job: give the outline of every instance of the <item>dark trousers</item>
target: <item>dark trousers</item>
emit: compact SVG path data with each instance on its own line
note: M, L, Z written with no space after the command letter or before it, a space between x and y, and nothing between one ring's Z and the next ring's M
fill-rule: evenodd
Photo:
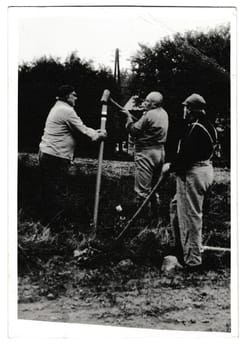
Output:
M44 153L40 152L39 155L40 177L41 185L41 211L40 216L44 224L51 224L56 222L59 218L65 214L66 204L67 206L68 188L67 184L68 182L68 172L70 164L69 160L57 157Z

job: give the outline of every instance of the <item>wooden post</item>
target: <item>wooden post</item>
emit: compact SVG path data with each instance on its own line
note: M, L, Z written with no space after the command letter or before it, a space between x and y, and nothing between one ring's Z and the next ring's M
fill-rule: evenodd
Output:
M99 200L100 191L101 183L102 169L103 155L104 145L104 141L102 140L100 144L98 158L98 167L97 174L96 187L95 200L94 209L93 220L95 234L97 231L97 220L98 216ZM106 117L102 117L101 120L101 124L100 128L101 130L105 130L107 118Z
M94 207L93 223L94 227L94 234L96 234L97 228L97 224L99 205L99 199L101 183L102 166L104 147L104 141L102 140L100 144L98 159L98 168L96 182L95 200ZM106 126L106 122L107 118L106 119L107 111L107 106L105 105L103 105L102 110L102 115L100 128L101 130L105 130Z
M230 248L218 247L208 246L204 246L202 247L203 251L211 251L226 252L231 252L231 249Z

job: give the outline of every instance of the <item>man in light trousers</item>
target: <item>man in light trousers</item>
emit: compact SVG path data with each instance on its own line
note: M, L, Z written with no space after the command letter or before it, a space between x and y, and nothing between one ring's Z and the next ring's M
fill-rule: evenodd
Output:
M135 153L134 157L135 163L135 180L134 184L135 198L135 202L138 207L151 192L152 188L159 178L165 158L165 150L164 146L166 141L168 129L168 113L162 108L163 98L161 93L157 91L153 91L148 94L144 102L145 111L141 118L137 121L134 121L132 115L128 111L124 110L127 115L126 127L130 135L134 138L135 146ZM159 202L157 193L151 199L151 209L149 217L157 218ZM145 208L143 211L149 213L149 208Z
M213 181L214 175L211 159L217 138L216 130L206 116L206 102L203 97L197 94L192 94L183 102L184 110L185 127L182 131L176 156L171 163L166 163L163 168L164 173L170 170L176 172L176 194L171 203L171 225L176 241L177 249L177 257L179 261L187 270L192 271L201 269L202 259L201 253L202 235L203 203L206 192Z

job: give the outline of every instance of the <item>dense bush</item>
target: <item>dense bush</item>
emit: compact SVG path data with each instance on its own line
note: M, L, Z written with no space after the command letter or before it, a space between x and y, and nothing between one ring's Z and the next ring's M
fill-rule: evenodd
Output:
M96 129L100 127L100 119L101 109L100 100L104 89L110 89L116 93L117 87L113 78L112 72L106 67L101 67L98 71L93 67L92 62L82 61L74 52L62 64L59 59L43 57L30 63L25 63L19 67L18 121L19 130L18 141L19 151L32 152L37 152L48 113L50 109L55 103L57 90L60 85L65 84L74 85L79 97L76 104L76 110L78 114L82 119L84 123ZM76 153L88 156L97 155L97 145L92 143L85 137L79 138L79 142ZM109 139L107 149L113 152L115 145L113 139ZM113 128L113 121L110 121L108 126Z

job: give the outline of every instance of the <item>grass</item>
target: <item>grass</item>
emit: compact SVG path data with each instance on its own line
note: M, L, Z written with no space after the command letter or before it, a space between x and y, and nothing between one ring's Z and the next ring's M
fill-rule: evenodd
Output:
M20 271L25 266L28 259L31 263L40 260L46 262L54 255L62 256L67 259L73 258L73 252L87 248L89 236L92 230L90 224L92 220L97 166L97 160L89 159L77 159L75 164L70 168L69 185L70 191L66 215L60 215L57 219L57 226L43 226L40 222L40 182L37 155L33 154L19 154L18 200L19 211L18 224L19 262ZM83 258L90 259L89 254L94 253L96 249L100 251L100 261L106 262L108 256L104 252L125 224L127 219L115 213L115 206L119 203L129 208L133 198L134 166L133 162L105 161L103 163L103 172L101 186L99 217L99 243L95 247L88 246L87 257L85 253ZM215 172L215 181L208 193L204 205L203 245L210 245L226 247L230 247L230 173L228 169L217 168ZM160 189L162 202L161 213L162 217L163 229L168 231L170 237L169 210L169 204L175 190L175 179L173 174ZM160 260L163 253L162 249L158 249L159 241L157 236L148 234L140 241L141 247L136 251L146 260L153 261L153 257ZM129 254L127 250L120 247L118 252L113 246L114 259L119 259L122 253L126 256ZM129 209L127 214L128 219L134 213ZM138 227L134 227L130 233L138 232ZM150 255L147 249L150 245Z

